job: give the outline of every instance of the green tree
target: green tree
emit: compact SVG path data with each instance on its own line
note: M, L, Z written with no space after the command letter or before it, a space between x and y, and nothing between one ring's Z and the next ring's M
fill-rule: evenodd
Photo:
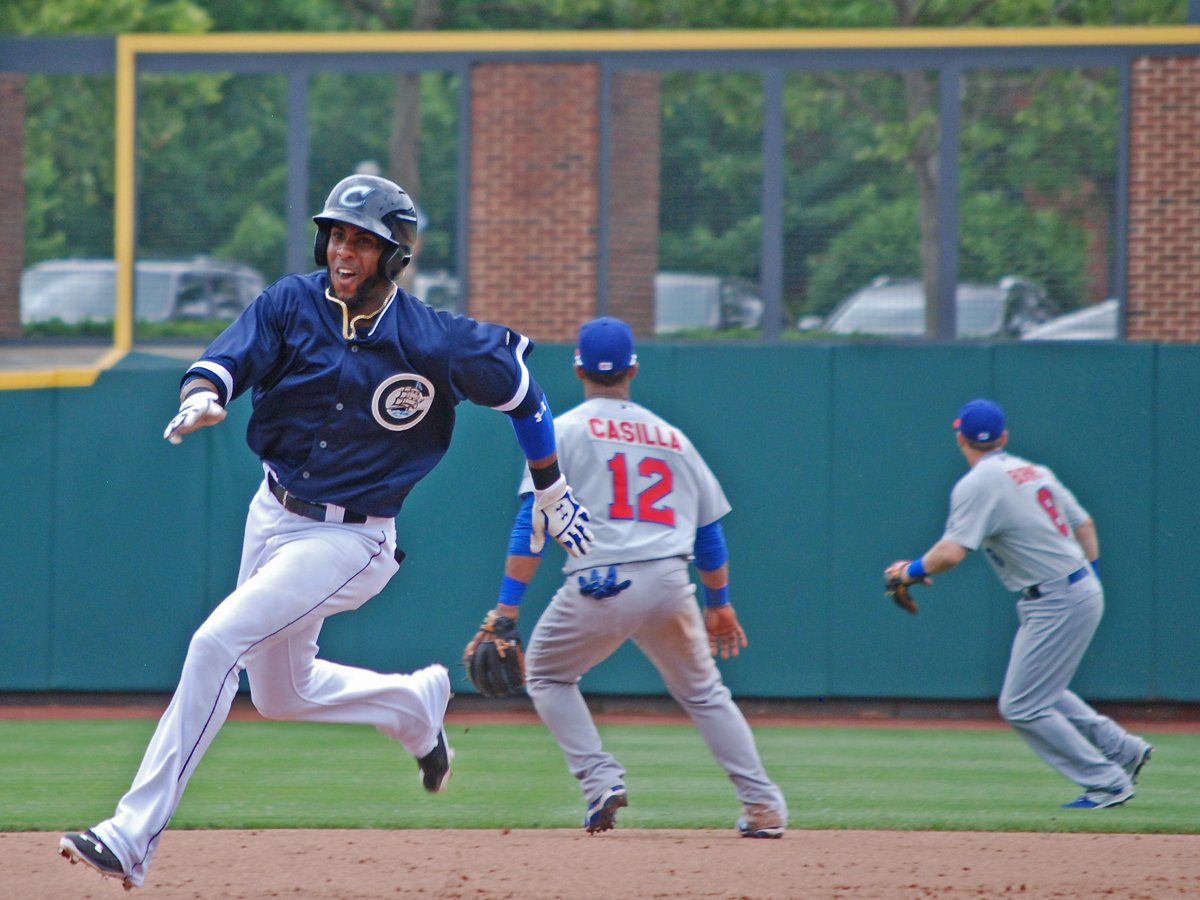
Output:
M0 30L13 34L307 30L946 27L1019 25L1168 24L1186 21L1188 0L849 0L840 4L803 0L751 4L722 0L525 0L499 5L466 0L297 0L251 4L225 0L11 0L0 7ZM837 72L789 75L787 91L786 290L794 309L821 310L876 274L922 274L934 289L938 136L933 72L916 70L897 73ZM971 76L963 110L960 273L985 280L1024 266L1043 272L1055 295L1075 303L1090 290L1082 281L1084 244L1104 232L1095 222L1112 203L1115 84L1111 71ZM143 76L139 83L139 253L211 252L250 260L272 276L283 263L285 92L283 77L205 74ZM663 199L661 254L664 265L758 276L761 97L756 77L738 73L668 75L663 85ZM372 158L413 192L434 224L422 249L422 261L452 262L457 178L457 81L451 76L430 72L419 76L320 75L311 83L311 204L352 164ZM28 261L59 255L112 254L113 86L111 78L30 77L26 169Z
M1114 72L1047 71L1038 73L972 72L967 79L962 115L959 210L960 218L959 272L962 280L995 281L1007 274L1023 273L1041 280L1055 299L1069 307L1091 298L1084 280L1090 236L1106 235L1114 208L1116 82ZM910 148L924 124L907 119L902 78L883 71L798 76L789 86L789 248L788 286L802 311L824 314L842 297L879 275L916 276L937 260L921 250L929 232L919 226L924 210L934 211L937 185L916 179Z
M112 256L114 180L114 78L107 76L59 76L31 75L27 82L24 165L26 176L25 246L27 263L56 256ZM12 0L0 7L0 32L21 35L151 31L162 32L188 32L205 29L209 21L201 6L182 0L158 3L147 0L127 0L115 4L108 0Z
M660 266L665 269L696 270L757 278L759 268L761 216L760 212L762 107L758 79L752 75L723 73L687 72L664 76L662 87L662 179L660 199Z

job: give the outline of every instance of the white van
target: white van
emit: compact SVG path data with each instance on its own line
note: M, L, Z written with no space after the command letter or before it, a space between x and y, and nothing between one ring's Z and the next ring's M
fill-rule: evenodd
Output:
M135 319L146 322L207 319L232 320L265 288L265 279L257 271L245 265L202 257L188 260L139 260L135 263L134 300ZM112 322L115 318L116 290L116 262L110 259L61 259L42 262L28 268L22 274L20 290L20 314L23 325L58 320L68 325L89 322Z
M758 328L761 324L764 304L755 285L743 279L699 273L657 272L654 283L655 317L655 334L662 335L695 329L721 330L739 327Z

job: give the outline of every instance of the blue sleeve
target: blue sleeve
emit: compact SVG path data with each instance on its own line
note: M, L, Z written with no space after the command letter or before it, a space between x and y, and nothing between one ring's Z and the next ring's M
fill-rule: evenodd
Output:
M532 414L521 417L511 415L512 425L519 444L526 458L530 460L540 460L556 452L556 442L552 414L543 396L538 407ZM540 388L536 388L540 396Z
M288 275L273 283L209 344L200 359L189 368L182 380L201 375L217 385L220 403L225 406L252 387L277 375L285 350L284 334L289 330L298 333L313 325L300 314L309 308L304 301L309 292L318 289L312 276Z
M719 568L728 561L728 555L727 546L719 520L697 529L694 547L695 564L701 571L712 571Z
M543 556L545 552L534 554L530 549L530 539L532 531L532 518L533 494L527 493L523 495L523 502L514 520L508 546L508 555L515 556Z

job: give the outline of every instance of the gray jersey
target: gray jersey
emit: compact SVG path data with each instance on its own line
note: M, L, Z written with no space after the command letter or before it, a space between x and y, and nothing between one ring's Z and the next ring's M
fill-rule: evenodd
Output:
M715 476L684 433L647 409L631 401L612 398L593 398L555 418L558 461L576 497L594 514L589 526L595 538L585 558L578 560L568 557L563 572L609 565L692 555L697 528L715 522L732 509ZM520 492L533 491L531 479L526 471Z
M951 509L943 537L971 550L982 549L1004 586L1013 591L1065 576L1088 563L1073 531L1091 517L1050 469L1000 450L983 457L955 486L951 495Z

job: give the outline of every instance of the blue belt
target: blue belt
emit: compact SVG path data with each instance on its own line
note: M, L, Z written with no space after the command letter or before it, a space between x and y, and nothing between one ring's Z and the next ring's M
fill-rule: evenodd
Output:
M1089 568L1085 566L1078 569L1066 576L1066 580L1068 585L1076 583L1088 574ZM1034 585L1025 589L1023 593L1028 599L1038 599L1043 595L1039 585Z

